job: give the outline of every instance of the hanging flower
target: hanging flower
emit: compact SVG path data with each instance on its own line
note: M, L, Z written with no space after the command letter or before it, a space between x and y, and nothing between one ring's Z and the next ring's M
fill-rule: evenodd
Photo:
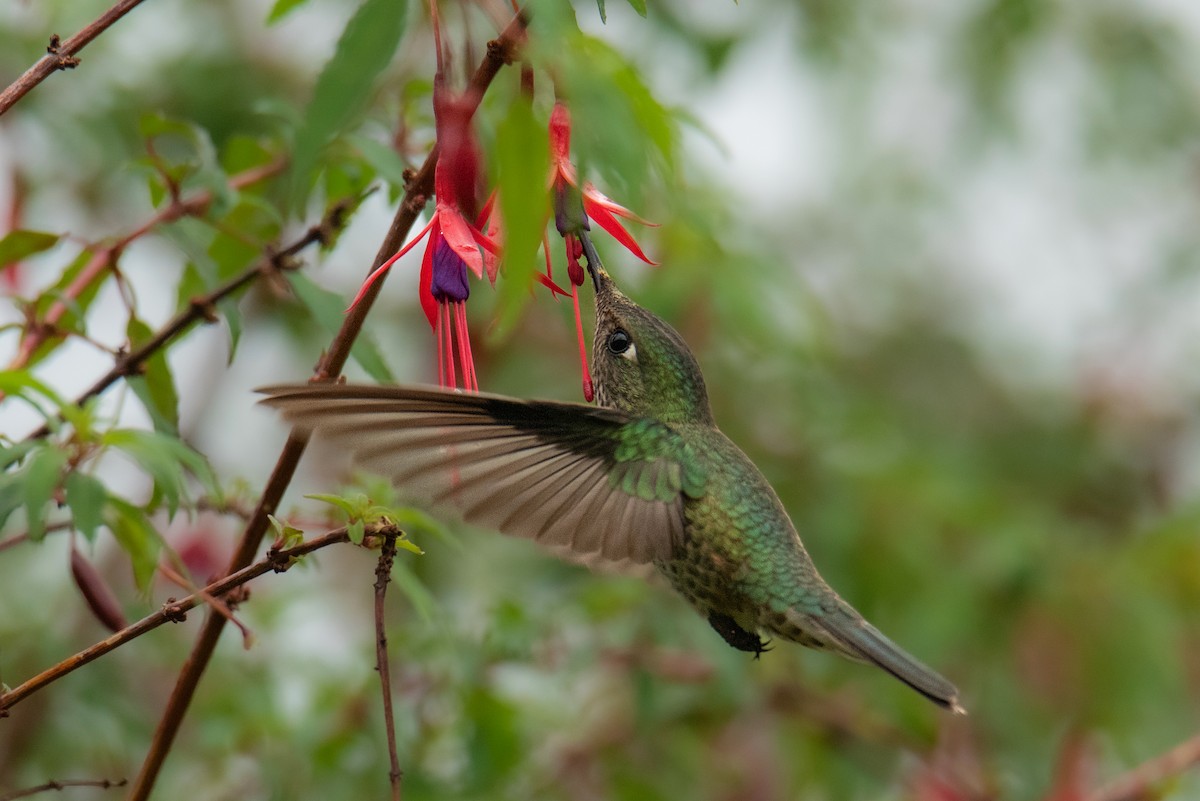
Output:
M435 208L428 224L407 244L367 277L350 306L359 302L372 284L427 235L428 240L422 263L419 296L421 305L437 339L439 384L450 387L457 387L454 361L457 354L465 389L478 389L468 335L465 306L469 293L467 269L480 279L485 273L485 260L479 248L489 255L486 264L489 280L495 281L495 257L500 251L499 243L467 218L475 216L480 178L480 159L472 124L477 99L467 94L455 95L446 85L435 1L431 7L438 66L434 76L433 101L438 152L434 178Z
M581 194L584 214L596 223L639 259L652 266L659 264L647 256L618 218L622 218L653 227L657 226L613 201L598 190L588 181L579 186L576 169L569 157L570 151L571 121L569 110L562 102L556 102L550 118L549 135L552 164L551 181L556 200L569 186Z
M658 265L647 256L618 218L628 219L650 227L654 225L603 195L588 181L580 187L575 166L570 160L570 141L571 123L569 111L563 103L557 101L550 116L549 133L552 167L550 179L556 228L564 240L567 268L574 308L576 332L581 366L583 395L588 402L593 401L594 389L590 375L578 294L579 287L584 283L585 273L581 260L584 250L580 235L591 228L589 220L593 220L638 258L650 265ZM547 278L551 275L549 240L543 237Z

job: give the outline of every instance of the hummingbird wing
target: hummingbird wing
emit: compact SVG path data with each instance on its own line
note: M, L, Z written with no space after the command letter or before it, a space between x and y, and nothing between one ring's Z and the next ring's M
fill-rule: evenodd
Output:
M597 562L645 564L670 558L684 537L683 496L702 494L704 479L680 436L664 424L611 409L569 403L521 400L488 394L464 394L431 388L352 385L278 385L259 389L269 396L261 402L280 410L288 421L348 448L359 465L390 478L395 485L429 502L458 508L468 522L537 541L566 558L591 565Z

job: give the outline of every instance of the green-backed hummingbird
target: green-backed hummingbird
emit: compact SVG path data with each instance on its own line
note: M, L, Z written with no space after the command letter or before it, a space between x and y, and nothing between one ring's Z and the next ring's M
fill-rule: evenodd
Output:
M699 365L680 335L669 325L622 294L597 260L592 272L596 290L596 326L593 361L596 406L404 386L288 385L265 387L265 403L281 410L287 420L348 448L358 463L429 502L458 508L468 522L535 540L574 562L654 565L731 646L759 655L766 649L761 632L877 665L940 706L962 713L953 684L896 646L847 603L820 577L777 495L754 464L715 424Z

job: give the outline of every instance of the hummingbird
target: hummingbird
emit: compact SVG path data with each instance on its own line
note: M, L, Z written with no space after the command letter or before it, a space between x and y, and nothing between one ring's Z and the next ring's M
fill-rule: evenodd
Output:
M877 666L943 708L962 714L956 686L894 644L844 600L821 578L778 496L754 463L716 427L698 361L674 328L624 295L598 261L588 258L596 293L596 327L592 357L596 406L406 386L306 384L263 387L264 404L279 409L287 420L349 450L358 464L432 504L456 507L469 523L534 540L566 559L593 566L655 567L731 647L759 656L769 648L761 632Z

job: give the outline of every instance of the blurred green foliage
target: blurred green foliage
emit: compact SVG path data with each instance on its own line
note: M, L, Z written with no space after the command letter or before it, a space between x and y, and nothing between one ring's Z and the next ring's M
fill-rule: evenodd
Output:
M406 799L926 798L934 778L962 798L1044 799L1068 742L1084 737L1097 785L1192 735L1200 708L1200 509L1195 341L1175 343L1168 360L1151 348L1200 288L1195 173L1200 37L1183 6L990 0L944 8L902 2L750 4L702 13L689 3L533 2L533 105L522 106L517 67L503 70L478 116L486 160L501 184L536 174L545 157L544 123L556 88L572 103L577 163L604 192L664 225L634 232L664 267L633 267L598 236L613 271L638 301L674 322L702 359L718 420L775 484L827 580L886 632L958 683L971 716L954 722L881 674L782 643L758 662L730 649L667 589L632 578L588 575L519 543L433 521L368 479L342 496L393 508L423 553L398 556L387 619ZM77 409L68 398L112 363L103 347L72 358L68 345L87 337L114 351L144 343L161 322L302 231L332 205L385 182L392 201L433 140L430 94L433 54L427 11L368 0L222 2L143 8L87 48L80 69L54 75L0 120L0 175L20 175L27 233L0 238L0 252L25 271L0 329L0 354L8 362L29 307L44 316L104 245L191 192L214 193L206 211L156 226L146 253L120 253L121 280L106 272L74 296L57 329L21 370L0 374L5 417L25 403L67 420L41 445L5 441L0 493L6 535L37 539L0 550L0 679L12 686L105 636L72 585L66 556L73 526L133 620L183 591L152 575L165 542L201 583L227 560L239 520L210 510L252 506L283 435L251 408L255 384L307 375L382 238L387 213L357 221L304 270L220 303L219 371L182 348L150 361L129 395ZM305 558L306 568L261 580L238 614L256 635L249 651L228 634L201 686L159 784L159 798L379 798L388 774L371 621L373 555L348 547ZM955 234L997 173L1024 203L1020 182L1048 170L1064 182L1091 240L1147 202L1162 212L1138 229L1137 270L1121 285L1098 267L1080 287L1104 286L1116 300L1092 319L1083 355L1053 341L1076 297L1044 305L1035 330L1020 330ZM0 720L0 793L55 778L135 775L201 613L184 623L154 631L40 692ZM741 195L737 175L705 161L700 103L781 37L792 56L773 67L802 77L795 93L822 92L824 147L773 154L782 176ZM505 285L470 298L482 388L519 395L570 397L578 385L570 308L541 293L496 331ZM354 375L429 382L433 341L404 278L416 264L399 265L357 351ZM8 81L39 56L49 31L78 30L106 4L59 0L0 11L0 74ZM334 493L346 475L335 457L318 449L278 517L311 532L344 524L305 492ZM475 6L442 4L458 87L495 27ZM897 52L925 66L932 107L895 106ZM879 117L942 120L914 145L877 134ZM790 160L827 170L816 191L780 186ZM763 95L747 83L760 115L746 130L761 133L790 99ZM508 203L527 254L543 210ZM289 172L238 188L228 177L292 157ZM1180 800L1200 793L1200 781L1186 776L1166 788ZM1009 244L1012 271L1040 254Z

